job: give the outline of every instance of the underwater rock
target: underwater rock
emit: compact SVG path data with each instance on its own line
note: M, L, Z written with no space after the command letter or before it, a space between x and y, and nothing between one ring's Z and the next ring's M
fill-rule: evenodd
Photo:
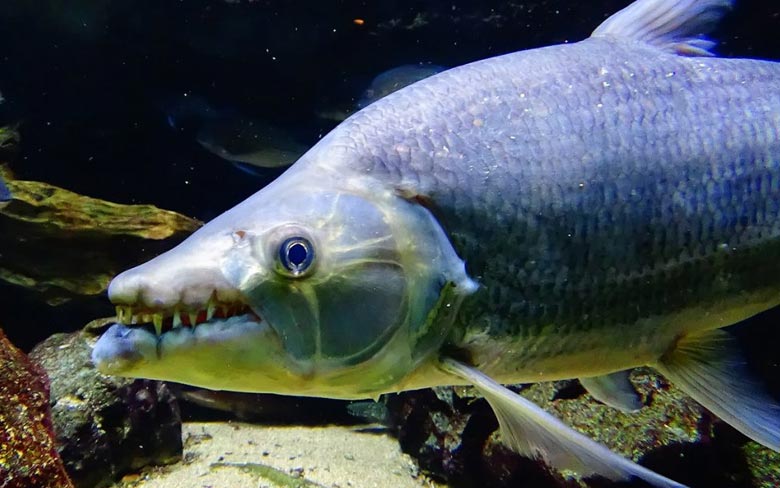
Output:
M52 416L59 453L76 487L81 488L100 486L127 472L148 465L168 464L180 460L182 452L181 422L177 400L164 383L150 380L135 380L101 375L93 367L90 358L89 334L84 331L70 334L56 334L35 347L29 357L47 371L51 382L51 404ZM101 326L106 320L93 323L87 328Z
M44 300L51 305L60 304L76 296L95 295L104 292L111 278L119 272L147 260L172 247L200 226L200 222L176 213L159 209L150 205L122 205L80 195L42 182L14 180L8 171L0 168L0 172L14 198L0 212L0 250L0 280L40 292Z
M0 486L7 488L65 488L73 486L70 481L55 448L49 409L49 386L46 374L8 341L0 329L0 362L2 374L0 374L0 453Z
M399 393L383 397L388 409L390 422L397 434L402 450L416 459L422 472L438 481L444 482L453 487L512 487L516 486L555 487L568 486L566 480L559 474L532 460L519 456L493 439L491 434L499 427L489 405L471 387L439 387L434 389Z
M641 463L662 474L690 486L768 487L780 486L780 455L749 440L715 417L660 376L645 367L632 372L632 382L644 399L645 406L636 413L622 413L595 400L573 381L533 384L520 389L520 393L589 437L606 445L612 450ZM548 487L582 486L577 480L565 478L541 464L514 454L501 444L496 421L487 402L470 387L447 387L388 396L386 401L403 450L417 459L423 472L456 487L487 486L498 487L523 486ZM589 486L607 487L618 485L604 480L589 480ZM619 486L646 486L637 482L619 484Z

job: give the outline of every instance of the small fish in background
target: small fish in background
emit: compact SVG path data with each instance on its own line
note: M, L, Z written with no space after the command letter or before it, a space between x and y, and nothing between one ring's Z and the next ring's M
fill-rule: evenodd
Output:
M255 174L252 167L273 168L290 166L310 147L299 141L288 131L263 119L248 117L233 109L215 107L204 98L195 94L179 98L165 108L167 126L181 133L193 133L195 141L202 147L211 153L234 164L243 171Z
M18 148L19 138L18 125L0 127L0 163L6 162L13 158ZM12 194L5 182L2 171L0 171L0 209L6 206L13 198ZM0 104L4 101L1 93L0 95Z
M0 176L0 208L5 207L12 199L12 195L5 182L1 173Z
M346 407L349 414L355 418L360 420L366 423L383 425L387 426L392 424L391 414L385 402L381 400L376 400L354 401L349 403Z
M352 415L350 404L342 400L308 397L296 397L267 394L249 393L203 389L175 383L168 384L178 399L205 410L198 412L190 408L186 411L192 415L210 417L225 415L243 421L251 421L269 423L288 423L292 422L312 425L335 424L349 425L364 422L363 418Z
M435 64L417 63L398 66L385 71L374 77L370 84L363 92L356 102L345 103L322 109L317 111L317 116L322 119L340 122L344 120L353 113L398 90L426 78L446 70L448 68Z
M374 78L357 103L358 109L361 109L382 98L400 89L419 81L439 73L447 69L441 65L419 63L417 64L406 64L388 70L381 73Z
M219 109L213 106L202 96L190 94L184 94L165 101L162 104L161 109L165 115L166 122L169 127L175 131L188 133L193 131L197 131L199 127L207 121L235 115L235 111L227 109Z
M196 140L204 148L223 159L236 163L242 163L263 168L271 168L288 166L294 163L310 147L294 139L290 134L282 129L262 120L239 117L225 117L206 122L197 133Z

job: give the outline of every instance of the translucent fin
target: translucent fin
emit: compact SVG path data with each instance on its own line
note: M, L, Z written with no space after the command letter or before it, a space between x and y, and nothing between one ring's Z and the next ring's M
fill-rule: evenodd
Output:
M254 177L262 177L263 175L260 170L257 169L257 167L249 164L240 162L232 161L232 165L239 170L246 174L250 175Z
M592 34L592 37L607 37L632 39L645 42L669 52L690 56L712 56L711 50L715 43L702 37L713 29L725 12L731 8L733 0L638 0L605 20Z
M610 374L596 377L580 378L580 382L591 395L596 399L609 406L624 412L634 412L639 410L643 405L641 397L634 387L629 378L630 370L626 370Z
M780 451L780 407L765 391L760 382L752 379L735 341L728 333L721 330L715 330L685 336L679 340L675 348L663 357L655 367L673 383L723 420L753 440L775 451Z
M500 385L479 371L449 358L444 358L440 364L443 370L473 384L483 395L491 405L499 422L503 439L508 446L520 454L540 459L555 468L572 470L583 476L598 475L613 480L625 480L635 477L643 480L656 487L667 487L684 488L685 486L662 476L627 459L614 453L604 446L575 431L531 402Z

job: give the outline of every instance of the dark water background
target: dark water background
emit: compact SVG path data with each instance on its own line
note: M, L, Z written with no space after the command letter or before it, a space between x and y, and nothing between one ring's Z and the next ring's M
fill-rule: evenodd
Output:
M267 183L279 171L268 171L261 177L250 177L202 149L189 132L176 133L166 123L164 109L171 99L185 95L203 97L215 106L236 108L249 115L266 118L314 141L334 124L316 118L316 110L357 96L376 74L405 63L428 62L450 67L501 53L584 38L607 16L630 2L626 0L455 1L334 1L298 2L279 0L228 2L215 0L95 0L57 1L3 0L0 4L0 90L8 101L0 107L0 122L22 120L22 158L13 167L19 178L46 181L83 194L125 203L151 203L206 220L234 205ZM780 59L780 3L776 0L743 0L714 36L721 41L718 51L725 55ZM357 17L366 21L362 26L353 22Z
M21 122L21 153L11 166L18 178L45 181L82 194L123 203L150 203L207 221L257 191L282 171L265 169L260 176L250 176L198 146L192 130L173 131L166 121L166 108L184 97L201 98L216 107L234 108L248 116L264 118L313 143L336 124L317 117L318 111L354 102L374 76L388 69L408 63L426 62L450 67L511 51L583 39L606 17L631 2L627 0L435 1L303 1L269 0L230 2L214 0L1 0L0 5L0 91L7 100L0 107L0 124ZM743 0L714 33L721 55L780 59L780 0ZM103 296L88 306L43 307L7 287L1 287L0 302L9 333L25 349L42 339L26 325L44 321L56 330L72 330L98 316L112 314L111 306Z

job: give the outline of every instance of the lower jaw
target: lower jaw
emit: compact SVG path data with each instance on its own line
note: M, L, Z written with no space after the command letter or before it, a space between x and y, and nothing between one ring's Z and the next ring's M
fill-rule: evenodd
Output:
M136 364L153 362L163 360L167 356L189 349L210 344L231 343L265 332L268 328L266 324L257 320L256 316L248 314L222 319L217 319L200 324L195 327L179 327L158 335L143 327L135 327L117 323L111 326L97 341L92 352L92 359L99 371L108 374L118 374L132 370Z

